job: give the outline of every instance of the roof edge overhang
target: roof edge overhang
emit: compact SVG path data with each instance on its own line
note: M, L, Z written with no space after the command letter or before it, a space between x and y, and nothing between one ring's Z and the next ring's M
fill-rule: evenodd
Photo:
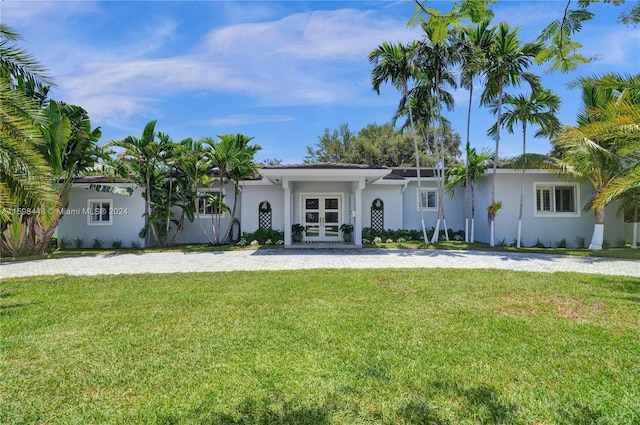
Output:
M385 168L334 168L330 167L324 168L320 167L306 168L289 168L281 167L279 168L263 168L259 170L260 175L275 184L281 184L283 180L292 181L359 181L363 180L367 183L371 183L388 175L393 170Z

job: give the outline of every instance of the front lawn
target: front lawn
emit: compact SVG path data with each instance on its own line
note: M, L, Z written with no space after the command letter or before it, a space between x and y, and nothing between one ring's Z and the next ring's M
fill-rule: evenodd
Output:
M139 423L164 424L320 424L597 423L640 424L640 279L559 273L545 275L501 270L329 270L37 278L1 280L0 423L105 424Z

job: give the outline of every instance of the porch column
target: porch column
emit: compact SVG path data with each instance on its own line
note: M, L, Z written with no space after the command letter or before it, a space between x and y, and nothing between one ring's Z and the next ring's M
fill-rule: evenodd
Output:
M292 242L291 227L291 191L289 186L289 182L287 179L283 179L282 185L284 190L284 241L285 247L291 246Z
M355 191L355 212L354 225L355 237L354 242L356 246L361 246L362 244L362 191L365 187L365 182L363 178L358 181L358 185Z

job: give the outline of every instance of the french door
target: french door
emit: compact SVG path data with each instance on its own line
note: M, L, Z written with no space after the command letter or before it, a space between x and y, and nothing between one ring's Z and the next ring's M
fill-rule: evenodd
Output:
M303 224L306 228L305 235L305 240L310 241L341 241L339 228L342 220L341 213L342 195L302 195L302 206Z

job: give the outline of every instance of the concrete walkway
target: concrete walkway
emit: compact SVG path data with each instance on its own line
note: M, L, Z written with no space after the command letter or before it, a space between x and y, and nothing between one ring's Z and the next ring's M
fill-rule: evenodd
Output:
M555 272L559 271L640 277L640 261L614 259L499 252L387 249L369 249L355 250L343 249L297 250L272 249L267 250L216 251L206 252L170 252L87 256L5 263L0 266L0 278L63 274L76 275L105 275L147 273L212 272L246 270L290 270L295 269L334 268L467 268L502 269L541 272Z

